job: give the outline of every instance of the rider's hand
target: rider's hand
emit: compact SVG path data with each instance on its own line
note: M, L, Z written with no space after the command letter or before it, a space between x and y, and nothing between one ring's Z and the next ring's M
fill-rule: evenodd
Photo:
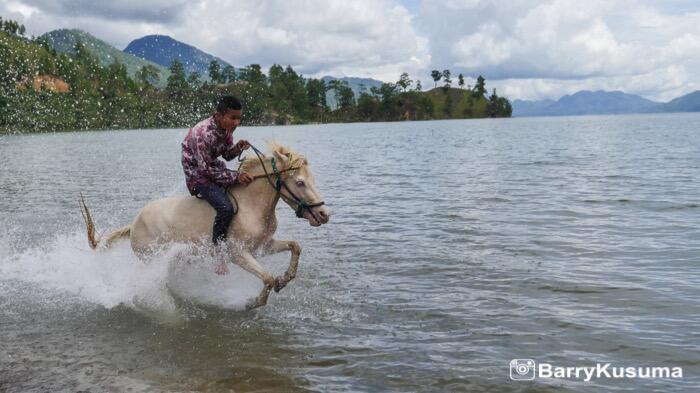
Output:
M252 176L244 172L239 173L239 174L237 178L237 182L242 183L247 185L248 184L254 180Z
M236 147L242 151L247 149L250 147L250 143L246 140L241 139L236 143Z

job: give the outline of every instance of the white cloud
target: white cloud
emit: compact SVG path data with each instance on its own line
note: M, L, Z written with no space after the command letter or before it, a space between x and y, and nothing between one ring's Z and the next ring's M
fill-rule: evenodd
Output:
M45 12L69 17L82 16L93 16L100 19L113 20L144 21L158 23L165 23L178 21L186 4L193 3L189 0L120 0L116 1L74 0L21 0L24 4L38 8Z
M24 4L20 2L12 1L6 3L6 7L7 11L10 15L19 15L22 19L32 18L30 17L40 11L39 9L30 5Z
M687 12L687 3L683 10L661 11L664 3L643 0L593 1L560 0L538 1L517 0L506 2L491 0L444 0L425 3L417 17L417 23L428 37L434 69L450 68L453 72L473 76L482 74L505 94L520 98L555 98L578 89L616 89L645 95L649 99L665 100L696 89L700 74L700 13Z
M485 24L479 27L479 31L462 38L457 41L452 48L452 54L456 60L455 65L469 69L485 66L492 66L501 64L511 58L516 41L509 37L504 36L499 25L495 24ZM483 48L488 48L488 50L483 50Z
M268 66L273 63L290 64L296 69L308 74L339 73L348 73L360 76L371 76L395 80L403 70L415 71L417 67L424 67L429 61L425 40L418 36L411 24L411 18L406 9L390 1L379 1L365 0L350 2L338 0L320 2L296 1L279 1L271 2L243 1L231 6L229 2L222 2L216 8L223 14L227 15L227 23L211 24L202 30L190 24L174 29L175 33L187 34L196 42L207 42L206 48L235 64L261 63ZM201 15L195 14L191 17L196 21L207 17L209 11L204 11ZM232 26L224 31L213 27L222 25Z

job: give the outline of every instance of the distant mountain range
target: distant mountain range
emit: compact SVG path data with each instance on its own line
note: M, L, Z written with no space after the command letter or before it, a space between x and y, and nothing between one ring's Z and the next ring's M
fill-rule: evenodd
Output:
M512 104L514 117L534 116L554 116L604 114L647 113L672 112L691 112L700 111L700 90L675 99L667 103L662 103L649 100L639 96L618 91L580 91L572 95L566 95L555 101L551 100L534 101L514 100Z
M222 59L209 54L197 48L164 35L149 35L132 41L123 51L135 56L161 65L165 67L170 67L172 61L177 59L183 64L186 74L190 74L195 71L199 73L202 79L208 79L209 65L212 60L217 60L221 66L222 69L230 64Z
M48 42L57 52L70 54L74 53L75 43L80 40L85 46L87 50L97 57L103 66L107 66L117 61L126 66L128 74L132 77L145 65L150 65L156 67L160 73L160 81L157 85L160 87L164 87L170 72L167 68L160 65L143 59L124 52L84 31L73 29L60 29L46 33L40 37L47 39Z
M700 112L700 91L696 91L674 99L667 103L661 105L661 112Z

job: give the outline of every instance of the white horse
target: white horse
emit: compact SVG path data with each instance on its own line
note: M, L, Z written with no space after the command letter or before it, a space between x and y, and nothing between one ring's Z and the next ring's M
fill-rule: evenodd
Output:
M292 240L277 240L273 238L277 225L275 209L280 197L302 217L308 220L311 226L317 227L328 222L331 212L324 204L316 188L315 181L306 158L276 143L270 143L272 157L259 156L246 158L241 165L241 170L252 175L256 179L248 185L234 185L227 190L228 197L238 209L228 229L226 258L261 279L264 285L262 292L247 308L252 308L265 305L272 288L277 292L286 286L296 275L301 248L297 242ZM173 242L197 244L210 243L215 211L206 201L190 196L183 195L161 199L148 203L137 215L131 225L123 227L111 233L103 240L96 237L94 224L89 211L81 197L81 212L86 223L89 244L93 249L110 247L113 242L129 236L133 251L142 259L146 258L159 246ZM290 264L285 274L275 278L263 268L255 258L254 254L268 255L291 250Z

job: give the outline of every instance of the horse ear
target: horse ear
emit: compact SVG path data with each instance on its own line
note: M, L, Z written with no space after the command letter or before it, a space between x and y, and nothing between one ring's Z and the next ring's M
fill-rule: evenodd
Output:
M282 151L276 150L272 153L277 161L284 165L287 165L289 161L290 157L291 154L287 152L286 154Z

